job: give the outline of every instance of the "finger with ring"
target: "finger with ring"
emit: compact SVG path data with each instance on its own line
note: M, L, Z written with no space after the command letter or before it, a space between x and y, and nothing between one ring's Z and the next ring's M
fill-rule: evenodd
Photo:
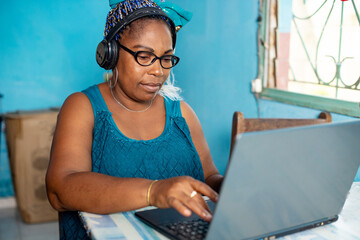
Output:
M190 198L193 198L197 193L197 191L193 190L190 195Z

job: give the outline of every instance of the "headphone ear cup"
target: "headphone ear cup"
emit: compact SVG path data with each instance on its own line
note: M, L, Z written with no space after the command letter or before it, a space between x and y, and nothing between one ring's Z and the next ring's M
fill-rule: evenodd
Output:
M105 69L109 70L115 68L116 65L118 60L119 48L119 44L117 40L113 39L113 41L112 39L108 45L109 49L108 67L107 65L108 68Z
M100 67L105 68L106 68L106 64L108 61L109 53L108 44L106 40L102 40L98 45L96 51L96 60Z
M117 40L111 40L109 44L105 38L104 40L99 43L96 50L96 60L100 67L101 67L107 70L111 70L112 69L116 66L118 58L118 54L119 48Z

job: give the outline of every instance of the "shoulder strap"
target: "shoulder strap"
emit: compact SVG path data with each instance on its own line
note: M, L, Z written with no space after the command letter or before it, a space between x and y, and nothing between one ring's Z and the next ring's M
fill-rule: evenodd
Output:
M180 102L179 100L175 100L175 101L170 99L166 97L164 97L165 105L167 113L169 116L176 117L182 117L181 109L180 106Z
M96 117L96 113L102 110L105 111L103 110L109 111L105 102L97 85L94 85L82 91L89 99L92 105L94 113L95 118Z

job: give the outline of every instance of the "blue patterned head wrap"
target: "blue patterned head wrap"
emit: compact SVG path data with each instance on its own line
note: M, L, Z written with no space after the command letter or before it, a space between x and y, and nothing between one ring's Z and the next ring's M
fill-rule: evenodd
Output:
M104 38L109 33L110 29L132 12L139 8L148 7L154 7L163 10L171 19L175 24L177 31L187 23L191 20L192 13L186 11L174 4L170 3L166 3L159 0L109 0L109 4L112 9L108 12L104 33ZM114 39L119 39L119 35L118 33ZM166 18L163 19L168 22L169 26L171 26Z
M177 29L177 31L182 27L184 26L190 21L192 17L192 13L183 9L180 7L172 3L162 1L158 0L153 0L172 20L174 23Z

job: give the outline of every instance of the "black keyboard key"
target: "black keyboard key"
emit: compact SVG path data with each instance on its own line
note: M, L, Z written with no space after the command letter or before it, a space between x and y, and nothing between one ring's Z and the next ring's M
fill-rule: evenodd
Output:
M166 225L166 229L167 227L171 233L175 235L180 235L186 238L187 239L204 239L207 231L208 229L209 223L201 219L196 219L196 220L180 222Z

